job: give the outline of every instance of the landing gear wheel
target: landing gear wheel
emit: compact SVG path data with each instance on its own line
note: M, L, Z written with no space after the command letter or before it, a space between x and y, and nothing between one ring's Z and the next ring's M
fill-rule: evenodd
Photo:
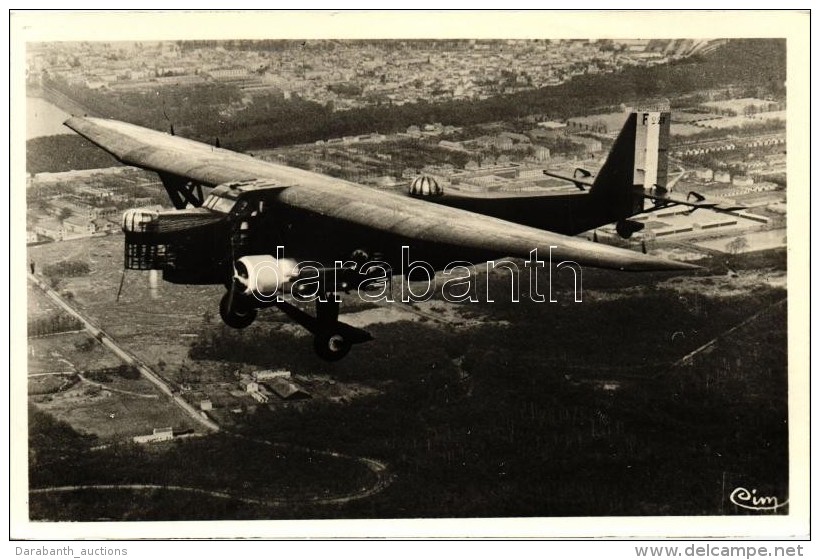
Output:
M231 292L226 292L223 296L220 302L219 309L220 315L225 324L236 329L242 329L248 327L255 319L257 315L257 309L243 305L239 302L237 297L231 297Z
M641 231L645 228L645 224L638 222L630 220L622 220L616 223L616 231L622 238L627 239L631 238L634 233Z
M314 348L319 357L327 361L338 361L347 355L350 350L352 345L344 336L337 332L326 332L322 333L317 333L314 338Z
M618 222L616 225L616 230L620 237L624 239L630 239L634 232L634 229L630 228L628 224L624 222Z

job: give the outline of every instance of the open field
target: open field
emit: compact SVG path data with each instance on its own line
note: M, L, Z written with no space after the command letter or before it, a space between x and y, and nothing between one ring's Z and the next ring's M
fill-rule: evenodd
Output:
M717 101L708 101L701 104L704 106L714 108L720 110L730 110L740 114L748 107L753 107L758 110L768 107L773 104L770 100L752 98L746 97L748 98L740 98Z
M680 136L685 137L699 134L703 132L703 128L699 126L693 124L683 123L677 123L673 122L671 125L671 132L670 130L672 136Z
M184 431L197 426L165 397L151 392L150 386L144 388L143 396L139 396L107 390L91 383L81 381L61 393L31 398L38 409L51 414L56 418L67 422L79 432L96 435L100 441L123 441L137 435L150 434L154 428L173 427L175 431Z
M750 117L742 116L731 116L701 121L697 123L698 126L709 129L727 129L739 127L765 122L785 122L785 111L776 111L757 114Z
M34 338L29 338L29 375L41 372L68 370L81 371L86 371L117 366L121 364L120 360L104 348L85 332L78 332Z
M143 377L129 378L110 371L122 365L121 361L84 331L29 339L29 395L35 406L67 422L80 432L97 435L101 440L116 441L152 432L153 428L170 426L181 432L195 427L194 423Z
M27 285L27 317L29 321L49 316L60 311L58 306L47 297L41 291L30 285Z
M740 248L740 252L748 252L772 249L786 246L786 229L778 229L746 233L741 236L746 240L746 245ZM732 239L720 239L700 241L695 244L711 249L727 251L727 245L732 242Z

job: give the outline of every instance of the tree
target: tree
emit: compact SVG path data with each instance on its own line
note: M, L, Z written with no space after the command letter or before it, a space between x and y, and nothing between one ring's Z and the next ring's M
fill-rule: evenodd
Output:
M740 253L748 247L748 240L744 237L738 237L733 240L727 244L726 248L729 253L735 255Z

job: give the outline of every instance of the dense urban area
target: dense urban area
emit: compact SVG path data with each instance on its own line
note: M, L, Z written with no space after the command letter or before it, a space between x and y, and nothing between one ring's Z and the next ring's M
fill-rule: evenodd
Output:
M30 514L33 519L189 519L740 514L721 489L753 482L766 492L788 498L786 323L786 141L785 40L405 41L204 41L143 43L43 43L27 45L27 201ZM114 118L360 183L363 188L401 192L426 175L443 189L503 197L535 192L547 196L571 192L576 186L544 174L599 170L631 108L661 105L671 107L669 189L682 198L693 192L736 209L722 213L674 207L636 217L646 228L625 240L609 225L581 236L701 265L704 272L689 276L583 271L584 305L574 305L568 284L553 305L511 304L505 279L485 274L482 288L497 294L496 302L462 306L442 300L385 306L345 299L344 321L371 330L375 339L332 367L311 355L305 333L272 310L242 332L222 326L217 309L221 287L162 284L153 273L124 272L120 218L126 208L171 206L157 175L123 165L59 124L71 114Z

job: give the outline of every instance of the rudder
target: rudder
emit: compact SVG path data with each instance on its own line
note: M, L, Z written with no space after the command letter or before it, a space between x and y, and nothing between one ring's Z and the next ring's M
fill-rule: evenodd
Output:
M632 109L603 166L594 181L590 193L616 219L623 219L643 211L645 189L665 189L668 177L668 154L669 134L671 118L668 106L649 109Z

